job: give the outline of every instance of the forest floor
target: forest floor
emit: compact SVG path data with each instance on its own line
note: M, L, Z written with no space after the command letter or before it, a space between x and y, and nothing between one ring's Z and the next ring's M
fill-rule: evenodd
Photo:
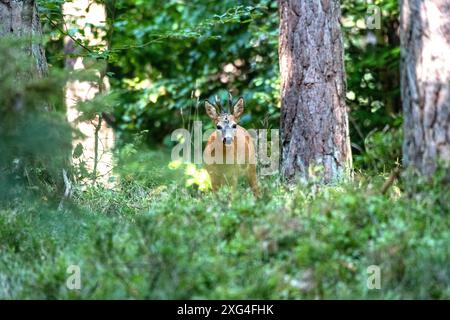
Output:
M159 151L141 152L120 171L121 181L114 190L97 187L75 187L71 203L66 203L62 212L56 209L57 205L43 198L28 201L18 200L0 211L0 299L22 298L57 299L133 298L172 299L232 299L253 298L257 299L346 298L373 299L450 298L450 220L449 216L450 192L437 182L430 184L418 183L409 188L402 180L394 185L383 195L380 191L387 176L356 174L354 181L337 185L319 186L305 183L287 191L274 177L261 179L263 195L259 201L243 186L235 194L227 190L214 194L197 190L193 169L169 167L167 156ZM81 289L72 290L66 286L72 264L80 267ZM379 290L368 287L373 265L379 267L381 279Z

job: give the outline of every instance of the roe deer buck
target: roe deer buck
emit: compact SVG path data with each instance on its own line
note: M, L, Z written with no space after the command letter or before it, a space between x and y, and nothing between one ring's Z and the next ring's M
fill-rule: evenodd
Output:
M206 169L210 176L213 191L217 191L220 186L227 184L235 189L239 177L246 177L255 196L259 197L259 191L256 170L256 164L255 147L251 135L242 127L237 124L244 109L244 101L241 96L233 106L231 92L228 100L229 104L229 108L228 112L222 110L222 106L217 96L215 105L206 100L205 107L207 115L213 120L217 130L210 135L204 153L206 165ZM219 113L217 111L218 107Z

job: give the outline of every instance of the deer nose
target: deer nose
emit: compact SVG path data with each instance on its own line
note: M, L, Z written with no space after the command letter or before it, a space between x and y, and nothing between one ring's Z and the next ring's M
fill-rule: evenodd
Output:
M223 143L227 145L230 145L232 141L232 138L230 137L224 137L223 139Z

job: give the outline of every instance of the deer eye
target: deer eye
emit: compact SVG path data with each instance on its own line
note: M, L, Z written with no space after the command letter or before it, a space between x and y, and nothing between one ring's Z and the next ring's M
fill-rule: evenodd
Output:
M221 128L223 127L219 125L218 124L216 128L219 130L223 129Z
M235 124L233 124L232 127L234 129L238 126Z

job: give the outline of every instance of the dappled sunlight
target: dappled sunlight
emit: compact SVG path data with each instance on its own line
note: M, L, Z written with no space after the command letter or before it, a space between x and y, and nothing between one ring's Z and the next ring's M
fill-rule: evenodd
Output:
M188 164L185 169L185 173L188 178L186 182L186 186L189 187L196 186L201 191L206 191L211 189L211 184L210 177L208 173L205 169L199 169L193 164Z
M211 184L210 177L208 173L204 168L200 168L192 163L185 163L180 160L173 160L168 165L169 170L183 169L184 174L185 178L185 187L189 188L193 188L198 190L202 192L207 192L205 191L211 190Z

